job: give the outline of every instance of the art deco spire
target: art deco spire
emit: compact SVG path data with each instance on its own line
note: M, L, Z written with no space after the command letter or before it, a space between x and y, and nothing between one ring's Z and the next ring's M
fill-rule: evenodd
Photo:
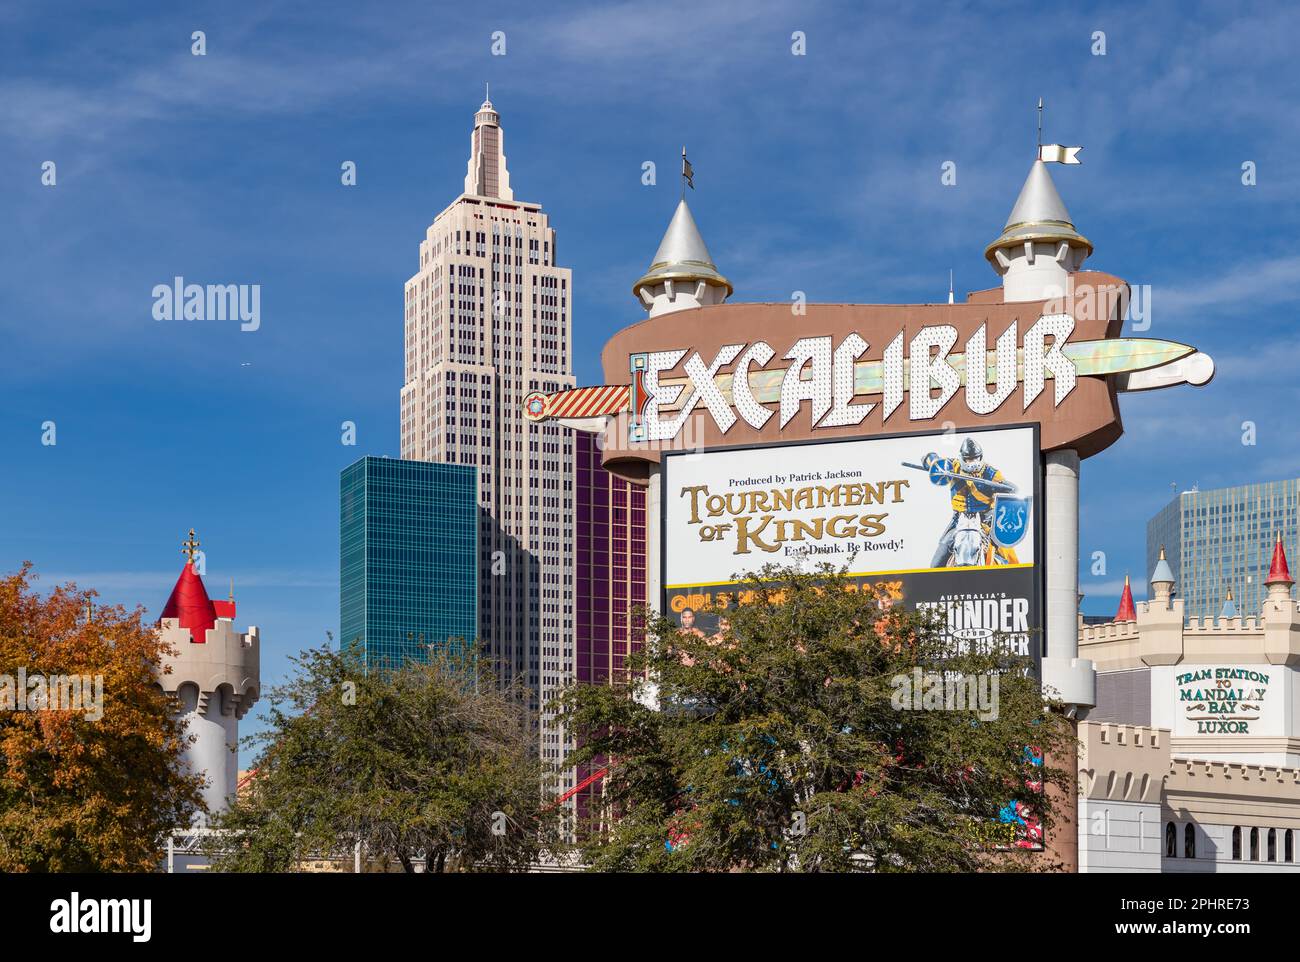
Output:
M499 198L505 200L513 200L513 193L510 187L499 114L487 96L475 116L474 128L471 137L471 150L464 187L464 194Z

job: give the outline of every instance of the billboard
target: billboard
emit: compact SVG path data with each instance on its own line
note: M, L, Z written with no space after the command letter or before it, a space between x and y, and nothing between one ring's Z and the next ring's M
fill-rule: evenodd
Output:
M668 453L662 459L663 612L684 627L712 634L718 627L698 609L737 603L737 582L769 563L814 567L823 562L846 569L853 581L880 589L889 601L940 613L954 642L975 647L995 644L1011 653L1041 658L1041 473L1037 425Z

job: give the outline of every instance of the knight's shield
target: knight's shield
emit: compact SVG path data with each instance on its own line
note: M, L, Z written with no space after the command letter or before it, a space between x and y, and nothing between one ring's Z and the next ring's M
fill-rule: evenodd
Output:
M990 534L993 541L999 546L1009 548L1022 541L1029 529L1032 496L1019 497L1002 494L995 495L992 512L993 516Z

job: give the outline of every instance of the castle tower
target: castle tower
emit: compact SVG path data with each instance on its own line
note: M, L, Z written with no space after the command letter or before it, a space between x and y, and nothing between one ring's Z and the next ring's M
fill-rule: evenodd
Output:
M1161 545L1156 565L1150 578L1154 600L1167 607L1172 603L1175 580L1167 559L1164 545Z
M682 198L646 273L635 283L632 290L652 318L667 313L721 303L734 291L732 285L717 269L698 229L686 200Z
M1285 604L1289 600L1291 588L1295 583L1290 573L1281 534L1277 533L1268 576L1264 583L1268 589L1267 600L1281 604Z
M1083 262L1093 252L1092 244L1077 232L1044 162L1039 158L1033 165L1000 236L986 247L985 256L1002 277L1005 302L1031 301L1064 296L1068 289L1068 275L1081 269Z
M1086 708L1095 704L1095 669L1090 661L1078 657L1077 636L1078 604L1078 495L1080 456L1076 450L1065 448L1046 452L1044 499L1046 530L1046 653L1042 662L1042 682L1067 706ZM1003 279L1003 302L1028 302L1065 297L1069 289L1069 275L1080 269L1092 249L1091 243L1077 232L1042 158L1042 146L999 237L985 248L985 256ZM1058 160L1073 162L1073 155L1066 151Z
M260 635L257 626L250 626L247 633L239 633L234 626L235 608L233 593L228 601L211 601L193 560L199 545L192 528L182 550L188 557L159 619L160 632L174 653L163 657L166 670L159 681L164 691L175 694L180 702L179 716L186 722L186 733L195 737L184 753L192 772L204 774L207 783L202 795L210 813L225 811L236 792L238 773L238 724L260 696Z
M1276 537L1269 573L1265 581L1267 596L1262 607L1262 618L1265 628L1265 644L1266 656L1271 664L1300 667L1300 610L1290 595L1295 582L1290 573L1280 530Z
M1143 604L1137 613L1140 640L1138 650L1142 662L1149 666L1177 664L1184 656L1183 636L1185 617L1183 599L1174 597L1175 582L1162 545L1159 557L1149 580L1151 587L1151 600Z

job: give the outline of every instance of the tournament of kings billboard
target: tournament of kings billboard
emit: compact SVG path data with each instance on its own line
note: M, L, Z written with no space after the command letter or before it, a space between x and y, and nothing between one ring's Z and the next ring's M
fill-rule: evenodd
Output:
M884 602L937 612L955 644L1038 658L1041 652L1040 459L1036 425L665 454L663 461L663 612L685 628L712 634L719 630L717 609L744 602L742 580L768 563L814 568L822 562L847 571L853 582L874 589Z

